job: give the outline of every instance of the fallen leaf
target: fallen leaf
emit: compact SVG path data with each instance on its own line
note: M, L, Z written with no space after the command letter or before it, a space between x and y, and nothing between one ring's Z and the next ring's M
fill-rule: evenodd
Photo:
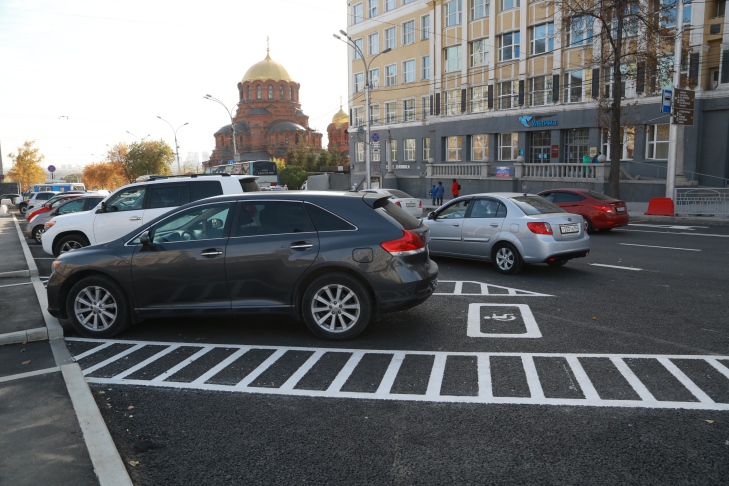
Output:
M139 461L135 461L131 460L128 462L130 466L135 467L139 465L140 464Z
M708 420L708 419L704 421L710 424L714 423L714 421L712 420Z
M134 406L128 406L128 410L131 410L135 408Z
M594 316L593 315L592 320L596 320L597 318L598 317Z
M24 348L20 350L21 353L26 351L26 349Z
M98 392L100 395L104 395L106 393L104 391L100 391Z
M133 418L133 415L130 415L127 417L132 418Z
M22 362L22 365L26 365L31 363L31 360L27 360L27 361Z

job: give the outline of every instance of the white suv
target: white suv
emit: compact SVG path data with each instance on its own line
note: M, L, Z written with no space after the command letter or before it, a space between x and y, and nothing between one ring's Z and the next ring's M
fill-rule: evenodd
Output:
M41 242L45 252L54 256L81 247L109 242L124 235L138 227L175 207L194 201L218 195L238 194L260 190L255 176L240 176L224 174L207 174L199 176L165 177L156 176L147 181L134 183L118 189L102 201L96 208L86 212L58 216L46 223Z

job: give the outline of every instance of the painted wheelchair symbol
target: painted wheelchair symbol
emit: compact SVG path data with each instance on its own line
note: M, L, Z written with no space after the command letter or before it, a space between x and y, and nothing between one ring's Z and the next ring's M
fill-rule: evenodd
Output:
M513 314L506 314L500 315L494 314L491 316L484 316L484 319L491 319L499 321L512 321L516 319L516 316Z

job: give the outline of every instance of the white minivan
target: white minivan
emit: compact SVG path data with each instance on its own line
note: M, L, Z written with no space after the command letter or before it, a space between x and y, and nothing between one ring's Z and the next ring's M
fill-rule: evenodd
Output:
M41 241L45 252L54 256L81 247L109 242L120 237L173 208L190 202L218 195L236 194L261 190L254 176L240 176L225 174L207 174L177 177L157 176L146 181L131 184L118 189L101 202L96 208L90 211L59 216L46 223Z

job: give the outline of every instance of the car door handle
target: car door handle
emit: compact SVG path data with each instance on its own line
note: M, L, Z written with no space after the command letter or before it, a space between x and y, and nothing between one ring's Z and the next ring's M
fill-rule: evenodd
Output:
M310 243L302 242L295 242L290 245L290 248L296 250L303 250L312 248L314 245Z
M133 216L135 217L130 217L129 220L132 221L138 221L142 219L142 218L138 216Z
M206 249L201 252L201 256L208 257L214 257L222 255L223 253L222 249L212 248L210 249Z
M489 225L492 227L497 228L499 225L497 223L493 223Z
M453 225L454 227L458 227L461 225L458 223L454 223Z

